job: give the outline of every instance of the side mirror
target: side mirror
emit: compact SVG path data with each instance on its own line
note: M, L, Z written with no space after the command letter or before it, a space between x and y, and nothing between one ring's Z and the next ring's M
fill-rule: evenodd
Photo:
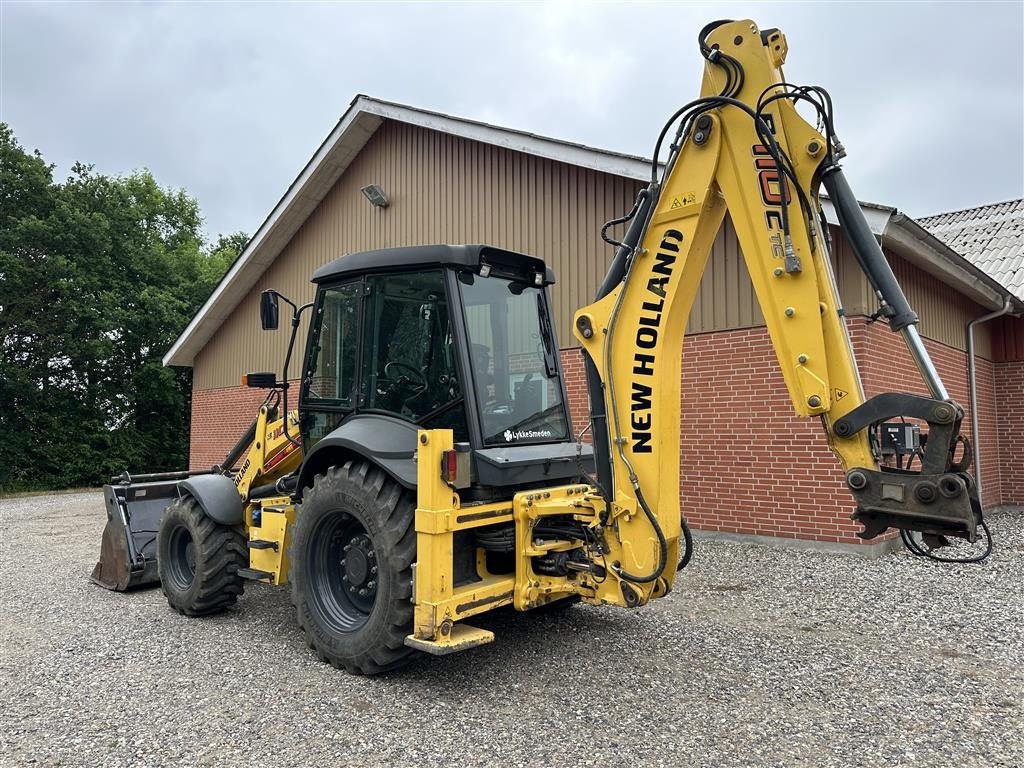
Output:
M260 300L260 313L261 325L263 330L276 330L279 326L279 314L278 295L272 290L266 290L261 293Z

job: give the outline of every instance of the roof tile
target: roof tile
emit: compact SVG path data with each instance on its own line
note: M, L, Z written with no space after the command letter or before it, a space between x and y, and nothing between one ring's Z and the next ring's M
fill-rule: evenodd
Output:
M1017 199L963 210L941 213L917 219L923 227L1014 293L1019 298L1024 300L1024 199Z

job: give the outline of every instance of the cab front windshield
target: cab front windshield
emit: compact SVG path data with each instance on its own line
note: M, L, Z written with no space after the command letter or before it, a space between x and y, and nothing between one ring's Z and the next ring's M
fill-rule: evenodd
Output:
M484 278L467 272L459 275L470 345L473 384L479 406L484 445L501 445L561 441L568 437L568 425L558 371L556 346L542 289L494 276Z

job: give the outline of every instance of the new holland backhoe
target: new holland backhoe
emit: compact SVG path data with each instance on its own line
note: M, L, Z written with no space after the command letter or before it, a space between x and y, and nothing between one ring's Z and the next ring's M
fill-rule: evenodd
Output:
M288 361L282 374L249 374L248 384L272 389L255 428L219 468L195 477L128 479L106 486L109 521L97 577L117 589L158 577L172 607L191 616L219 611L235 600L247 579L290 587L299 623L320 658L355 672L374 673L402 666L418 653L444 654L489 642L493 635L466 620L505 605L520 611L575 602L633 608L670 592L687 541L679 507L681 355L685 325L708 255L726 212L730 212L796 414L821 420L825 438L843 468L865 539L892 528L917 532L933 548L953 537L974 541L983 525L974 481L957 454L963 409L949 397L916 329L917 321L843 176L830 96L821 87L789 85L781 70L788 49L782 32L745 21L712 22L698 35L705 66L701 97L680 108L663 127L654 148L650 181L629 213L604 228L615 255L595 301L574 313L574 332L584 356L589 393L591 445L572 434L549 297L554 274L537 258L483 245L392 248L346 255L315 271L316 299L291 311L291 342L303 312L312 313L299 378L298 411L288 418ZM903 336L932 396L889 393L865 399L834 281L818 189L823 186L879 302L878 317ZM876 439L879 424L906 418L926 429L928 438L916 470L885 465ZM263 327L277 328L281 294L267 290L260 301ZM608 233L621 224L625 232L617 242ZM232 467L251 443L242 467Z

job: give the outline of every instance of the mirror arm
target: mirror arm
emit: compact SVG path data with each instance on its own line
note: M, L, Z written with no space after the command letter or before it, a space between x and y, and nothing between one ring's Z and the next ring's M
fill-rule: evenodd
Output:
M313 306L313 301L298 307L285 296L277 295L293 308L293 314L291 322L291 330L283 370L283 379L281 383L282 403L284 414L284 420L283 425L284 435L292 444L301 450L301 444L289 434L288 425L289 416L288 401L289 380L288 373L296 337L302 313Z

